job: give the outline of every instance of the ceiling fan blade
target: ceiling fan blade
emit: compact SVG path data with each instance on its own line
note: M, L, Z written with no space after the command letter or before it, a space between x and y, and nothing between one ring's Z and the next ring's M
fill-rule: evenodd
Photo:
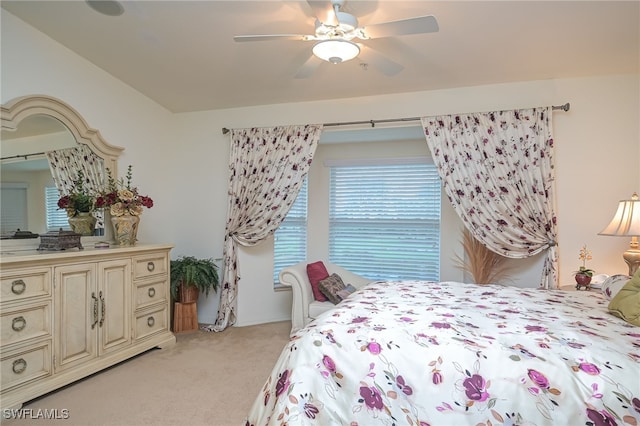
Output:
M439 27L436 19L433 15L411 18L364 26L364 33L370 38L377 38L415 34L428 33L439 31Z
M329 0L306 0L312 9L317 19L322 23L329 25L338 25L339 23L338 19L335 12L332 2Z
M265 41L274 40L291 40L302 41L306 40L308 36L304 35L294 34L273 34L271 35L244 35L234 36L234 41L239 42Z
M359 56L364 62L374 66L377 69L384 74L388 76L393 76L401 72L404 68L403 66L379 53L372 49L366 46L360 46L361 48L360 54Z
M302 79L309 78L317 69L323 61L314 55L312 53L305 62L300 68L295 75L294 78L298 79Z

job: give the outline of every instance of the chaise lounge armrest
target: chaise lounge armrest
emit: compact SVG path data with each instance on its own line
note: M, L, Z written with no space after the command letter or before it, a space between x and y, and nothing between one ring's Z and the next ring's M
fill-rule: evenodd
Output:
M292 287L292 313L291 318L292 324L291 335L314 319L321 313L331 309L334 305L330 302L319 302L314 299L310 281L309 281L306 269L308 262L302 262L285 268L279 274L280 284ZM337 265L323 261L324 264L329 274L337 273L345 284L350 284L358 290L372 281L359 275L353 273Z

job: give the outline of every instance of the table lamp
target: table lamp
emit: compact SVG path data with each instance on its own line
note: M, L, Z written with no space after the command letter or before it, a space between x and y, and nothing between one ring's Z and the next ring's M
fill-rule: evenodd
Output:
M623 257L629 268L629 275L633 276L640 266L640 249L638 241L638 236L640 236L640 201L637 193L634 193L630 200L620 200L616 213L613 218L606 228L599 233L599 235L616 236L630 236L631 240L629 249L623 253Z

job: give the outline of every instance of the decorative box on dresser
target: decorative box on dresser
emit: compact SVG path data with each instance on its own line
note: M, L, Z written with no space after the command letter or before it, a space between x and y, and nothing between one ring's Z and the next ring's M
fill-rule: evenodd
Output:
M0 257L0 405L3 409L20 407L25 402L155 347L164 347L175 343L175 337L169 330L170 318L169 275L171 245L158 244L119 248L72 250L56 252L31 250L2 253Z

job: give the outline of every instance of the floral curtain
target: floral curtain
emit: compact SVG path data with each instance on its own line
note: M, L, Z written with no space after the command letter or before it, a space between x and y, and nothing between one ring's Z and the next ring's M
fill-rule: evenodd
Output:
M237 251L237 245L253 246L274 233L286 216L296 198L311 164L322 129L322 125L301 125L299 126L282 126L271 128L234 129L231 133L229 199L223 256L224 262L223 276L218 314L215 324L206 328L212 331L221 331L236 322L237 290L239 278L239 269Z
M105 179L104 161L92 151L87 145L79 144L78 146L59 150L46 152L46 155L53 178L60 195L67 195L73 188L74 182L78 177L80 171L82 171L85 179L84 186L88 189L97 193L104 189ZM96 228L104 228L104 214L100 211L95 211L93 215L97 218Z
M558 287L556 242L557 236L554 191L554 181L553 140L551 130L551 107L530 109L430 117L422 118L426 139L444 184L444 189L453 207L473 236L495 252L510 258L523 258L547 251L541 281L541 288Z

